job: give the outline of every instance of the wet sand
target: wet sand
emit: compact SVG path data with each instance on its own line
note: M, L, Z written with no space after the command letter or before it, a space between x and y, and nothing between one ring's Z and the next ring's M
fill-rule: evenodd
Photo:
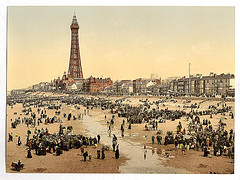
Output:
M217 157L209 158L203 157L203 152L191 150L187 151L183 157L179 149L176 152L173 145L163 145L151 144L151 137L156 135L156 131L146 131L143 124L132 124L132 130L125 128L125 135L122 139L120 128L122 120L127 118L119 118L115 113L115 122L113 128L113 132L117 135L120 146L120 159L116 160L114 157L114 152L110 151L106 152L106 160L101 160L95 159L97 150L89 146L87 150L93 155L92 161L82 162L83 158L78 149L72 149L68 151L64 151L62 155L58 157L51 154L44 156L37 156L33 153L33 159L25 158L27 152L25 145L17 146L16 137L13 142L7 142L7 152L6 165L7 172L16 172L10 170L10 163L19 159L27 166L21 172L53 172L96 173L172 173L200 173L209 174L210 172L223 173L233 173L234 169L234 165L228 157ZM63 121L64 126L72 125L74 134L84 134L92 136L97 135L96 132L100 132L103 145L107 144L111 147L111 137L108 136L107 131L108 126L106 121L110 121L112 115L109 110L94 109L89 111L89 115L85 116L83 120L79 120ZM20 113L21 109L21 105L17 104L13 109L7 106L7 132L19 133L24 144L25 142L25 136L27 129L26 125L21 124L15 129L10 128L10 119L19 116L12 113L16 111ZM164 137L168 130L176 132L176 126L180 120L172 121L167 120L166 123L159 123L158 126ZM182 106L185 100L177 100L177 103L169 102L165 103L166 107L160 106L160 108L179 109L178 105ZM64 112L69 113L83 113L84 107L79 110L75 110L72 106L67 106L63 105L61 116ZM50 133L57 132L59 125L57 122L56 124L46 125L41 124L39 127L48 128ZM212 117L211 120L209 116L200 116L201 121L204 118L210 119L215 129L221 115L219 114ZM234 129L234 119L226 115L227 130ZM202 104L202 109L206 109L210 104L215 105L220 101L208 101ZM132 105L138 105L141 98L128 98ZM144 144L147 145L147 158L143 159ZM187 123L183 117L180 121L187 131ZM165 150L172 155L169 159L162 151ZM46 113L53 117L54 110L50 110ZM227 102L227 105L234 106L234 102ZM150 101L158 100L160 98L151 98ZM196 102L200 102L200 100L195 100L190 103ZM119 97L113 97L110 99L119 99ZM106 114L108 119L103 118Z
M10 120L15 118L22 114L20 117L24 117L23 113L21 113L22 108L21 104L16 104L13 108L7 107L8 116L7 117L8 122L7 125L7 133L12 132L14 136L13 141L14 142L7 142L6 155L6 167L7 173L16 173L16 171L11 170L11 163L20 160L25 165L24 169L19 172L24 173L87 173L119 173L119 166L124 164L127 158L120 154L120 159L115 159L115 154L112 150L108 151L105 151L106 158L104 160L96 158L97 154L96 152L102 148L100 143L97 148L90 146L84 149L93 156L92 157L91 161L87 160L86 162L83 161L83 157L79 149L71 149L68 151L63 151L63 154L59 156L56 156L55 153L51 154L49 153L45 156L37 156L32 149L32 158L26 158L27 152L27 146L25 146L26 140L26 134L28 127L24 124L20 124L14 129L10 127ZM73 126L73 134L79 134L86 135L87 130L85 129L84 125L81 120L72 120L68 121L64 119L62 125L66 127L69 125ZM43 123L36 127L39 129L44 128L48 128L49 133L57 133L60 123L56 123L47 125L43 124ZM72 113L76 113L76 110L72 107L63 105L62 113L60 116L62 117L64 112ZM21 147L17 145L17 137L15 137L16 134L19 134L21 138L22 143ZM47 114L51 117L55 116L54 114L55 110L47 110ZM33 133L34 128L29 128ZM18 114L14 116L14 112L18 112ZM83 114L83 109L79 111ZM37 109L32 108L34 112Z
M172 167L178 169L182 169L186 170L186 173L195 173L208 174L211 172L215 172L221 174L230 174L234 172L234 164L231 159L226 156L217 157L213 156L213 152L211 150L212 158L203 157L203 151L187 150L183 156L181 150L175 150L173 145L157 145L157 144L152 145L151 137L156 135L157 131L146 131L144 127L146 124L132 124L131 130L125 128L125 138L129 139L132 142L137 143L140 147L146 145L148 151L147 156L147 160L151 156L155 156L157 153L159 157L158 160L162 162L165 167ZM158 123L158 129L162 131L162 136L164 137L167 131L174 131L174 134L176 134L176 127L180 120L184 129L185 128L187 132L187 122L184 117L179 120L172 121L168 120L164 123ZM228 132L231 129L235 130L234 123L235 119L231 119L228 113L224 116L220 114L214 115L211 119L209 115L200 116L201 121L205 119L211 120L214 129L217 128L220 117L228 118L223 121L227 123L227 126L225 128ZM183 106L185 100L177 100L177 103L169 102L165 103L165 107L161 106L159 107L164 109L168 107L169 109L173 110L177 110L179 109L178 105ZM209 105L216 105L221 101L205 101L201 106L200 110L204 110L208 108ZM120 133L120 128L123 118L116 117L114 125L114 129L117 129ZM131 102L132 105L139 105L139 98L128 98ZM233 112L235 115L234 102L226 102L227 105L233 107ZM106 112L108 118L106 119L109 121L112 114L108 112ZM96 110L98 117L102 114L102 110ZM170 153L172 157L168 158L163 152ZM200 102L203 100L195 100L190 103ZM156 98L151 98L150 101L159 100ZM187 112L191 109L186 109ZM143 156L143 149L142 151L142 158ZM156 143L156 138L154 142ZM163 139L161 143L163 144Z

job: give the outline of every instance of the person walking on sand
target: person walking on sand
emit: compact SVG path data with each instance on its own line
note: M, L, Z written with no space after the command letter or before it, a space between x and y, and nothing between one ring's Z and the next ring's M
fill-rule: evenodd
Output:
M88 155L88 152L87 151L83 154L84 160L85 162Z
M113 134L113 142L114 140L117 141L117 138L115 134Z
M161 143L162 137L158 135L157 136L157 143L161 145Z
M18 136L18 146L20 146L22 144L20 138L20 136Z
M113 151L115 151L115 147L116 147L117 142L113 137L113 141L112 148L113 146Z
M103 148L102 151L102 159L105 159L105 154Z
M109 137L111 137L111 126L110 124L107 132L109 133Z
M27 152L27 158L32 158L31 151L30 147Z
M152 138L152 144L154 144L155 137L153 135Z
M98 143L100 143L100 134L97 135Z
M122 137L124 137L124 127L122 130Z
M118 159L119 157L119 145L117 145L117 148L115 154L115 158Z
M131 129L131 122L129 122L128 130L129 129Z
M147 151L148 150L144 149L144 161L146 159Z
M8 142L13 141L13 138L11 133L9 133L9 137Z
M100 159L100 150L97 150L97 159Z
M122 137L124 137L124 124L121 125Z

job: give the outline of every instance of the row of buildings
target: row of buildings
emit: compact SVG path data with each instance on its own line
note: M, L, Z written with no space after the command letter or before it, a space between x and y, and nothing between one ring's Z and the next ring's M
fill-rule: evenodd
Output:
M202 76L201 74L193 75L189 78L183 77L170 77L164 80L158 79L154 79L140 78L133 80L125 80L117 81L113 82L110 78L95 78L91 76L87 79L82 81L76 81L72 82L64 75L62 79L58 78L50 83L40 83L38 86L40 90L54 90L77 91L82 91L91 93L104 91L121 94L132 94L130 93L139 94L157 94L176 93L184 95L188 94L195 95L225 95L230 93L234 93L235 87L235 78L233 74L223 74L218 75L214 73L211 73L207 76Z
M235 87L235 78L234 74L230 74L230 73L226 74L222 73L223 74L218 75L214 73L211 73L207 76L202 76L202 74L198 74L194 76L190 76L190 78L185 78L185 77L177 79L170 81L167 86L172 92L177 93L183 94L202 95L202 94L209 95L223 95L230 94L234 93Z
M153 94L157 95L163 94L200 95L234 95L235 89L235 78L234 74L225 74L223 73L218 75L214 73L211 73L207 76L202 76L201 74L193 75L189 78L183 77L170 77L166 79L154 79L140 78L133 80L125 80L117 81L113 82L110 78L96 78L91 76L86 79L74 79L70 78L69 79L65 72L61 79L60 77L50 82L41 82L38 84L32 86L29 90L38 91L51 91L80 92L91 93L102 92L106 92L116 94ZM13 90L10 94L21 94L28 90L20 89L22 90Z
M80 78L78 79L74 78L76 79L69 78L65 72L61 79L59 76L58 78L53 80L49 83L50 82L42 82L38 84L32 86L32 90L37 91L35 90L46 91L64 91L66 92L79 91L90 93L100 92L105 91L112 88L113 84L112 80L109 78L97 78L90 76L89 78L85 79Z
M146 94L165 94L196 95L230 95L234 96L235 90L235 78L234 74L229 74L231 73L225 74L223 73L219 75L211 72L208 76L202 76L202 74L191 75L190 78L182 77L170 77L162 80L160 79L144 79L140 78L132 81L128 80L118 81L115 82L113 88L113 92L122 93Z

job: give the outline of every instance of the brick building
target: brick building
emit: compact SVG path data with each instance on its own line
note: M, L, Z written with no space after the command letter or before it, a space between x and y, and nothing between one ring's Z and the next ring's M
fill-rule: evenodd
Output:
M106 79L101 78L97 78L90 76L89 78L85 79L85 81L83 83L83 91L92 93L96 92L100 92L113 87L113 83L111 79L109 78L104 78Z

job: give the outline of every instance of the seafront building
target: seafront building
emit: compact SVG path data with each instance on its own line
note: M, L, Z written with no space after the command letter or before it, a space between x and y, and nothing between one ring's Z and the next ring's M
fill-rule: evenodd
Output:
M88 93L92 93L104 91L108 89L111 89L113 85L113 83L111 79L109 78L104 78L106 79L101 78L97 78L90 76L90 77L86 79L83 83L83 91Z
M122 80L120 81L115 81L113 85L112 92L119 94L126 94L133 93L133 84L132 80Z
M202 76L202 74L198 74L194 76L192 75L189 80L189 78L181 77L183 78L176 79L171 81L169 85L169 90L175 93L183 94L200 95L204 94L207 95L222 95L233 94L235 89L235 78L234 74L230 74L230 73L226 74L222 73L223 74L218 75L215 73L211 73L207 76Z
M151 79L139 78L134 80L133 81L133 93L141 94L150 93L155 93L159 92L159 90L161 83L161 79Z
M25 89L15 89L9 92L11 93L8 94L13 95L21 95L26 93L28 91Z

